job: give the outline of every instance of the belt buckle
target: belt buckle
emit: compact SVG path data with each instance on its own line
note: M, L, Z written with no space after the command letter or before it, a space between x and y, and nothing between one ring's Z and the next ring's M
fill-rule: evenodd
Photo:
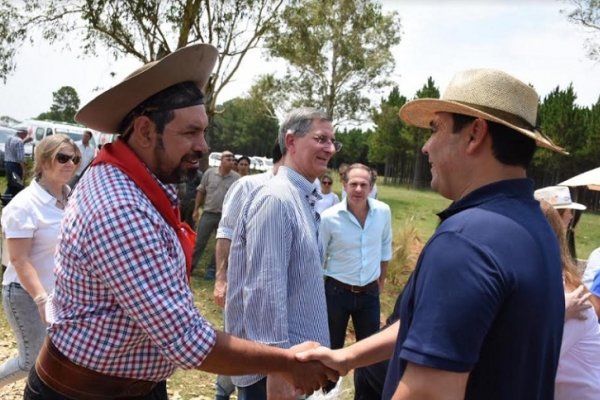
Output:
M350 292L354 294L357 294L362 293L362 292L361 288L357 286L351 285L350 288Z

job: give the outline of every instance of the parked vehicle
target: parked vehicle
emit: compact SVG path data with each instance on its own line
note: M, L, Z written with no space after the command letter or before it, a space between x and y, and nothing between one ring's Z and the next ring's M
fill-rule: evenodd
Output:
M219 167L221 162L221 152L212 152L209 154L208 163L209 167Z
M59 133L64 134L70 137L75 141L81 141L84 131L88 129L80 125L73 124L69 124L62 122L35 120L26 120L14 126L14 128L24 128L28 130L29 134L32 138L34 144L37 143L47 136ZM94 141L93 146L97 146L94 140L94 134L92 140Z
M0 175L5 175L4 158L5 148L5 144L9 137L15 135L17 131L15 129L7 127L0 127ZM30 143L25 143L25 155L26 159L31 159L33 154L33 150L34 146Z

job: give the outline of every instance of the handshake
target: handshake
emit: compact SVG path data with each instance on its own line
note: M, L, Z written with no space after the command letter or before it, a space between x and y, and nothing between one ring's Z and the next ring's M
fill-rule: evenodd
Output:
M287 349L292 353L294 358L288 370L284 372L269 374L267 378L267 398L280 400L295 399L302 395L309 395L322 388L327 392L332 389L340 376L344 376L349 372L348 361L344 349L334 350L322 346L315 342L305 342Z

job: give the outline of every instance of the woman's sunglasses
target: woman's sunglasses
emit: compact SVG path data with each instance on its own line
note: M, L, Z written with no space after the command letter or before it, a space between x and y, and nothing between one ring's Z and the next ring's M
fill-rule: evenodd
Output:
M323 181L322 184L325 185L330 185L333 183L328 181Z
M79 156L63 154L64 153L57 153L56 157L54 158L61 164L65 164L70 161L72 160L74 164L79 164L80 160L81 162L81 157Z

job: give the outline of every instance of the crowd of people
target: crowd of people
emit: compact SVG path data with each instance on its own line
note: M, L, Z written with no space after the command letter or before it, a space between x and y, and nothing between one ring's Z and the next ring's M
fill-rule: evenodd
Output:
M566 236L573 225L571 210L585 207L572 201L567 187L552 187L536 191L525 173L537 147L564 153L536 128L538 94L529 86L502 71L483 69L458 72L440 99L416 99L400 108L399 117L409 125L432 130L422 150L431 166L431 188L453 203L438 215L441 222L425 247L386 324L382 329L380 295L386 286L388 262L392 259L392 211L378 196L376 170L358 163L338 167L342 196L335 195L328 163L341 150L330 115L309 106L290 110L281 123L273 151L273 170L249 175L250 159L223 150L220 166L198 172L201 157L209 152L205 132L209 124L202 91L219 56L215 47L197 43L140 68L81 108L75 119L91 129L118 134L118 139L92 156L88 148L91 134L78 145L62 134L46 138L35 147L33 180L2 209L2 227L10 258L3 279L3 307L18 343L18 356L0 365L0 386L28 376L23 399L168 399L166 382L176 369L198 369L216 374L216 400L228 399L236 389L238 400L296 399L322 389L327 393L349 370L354 370L355 399L600 399L600 329L597 302L600 298L599 251L593 253L584 277L579 276ZM195 307L190 282L213 233L216 237L213 260L206 264L205 278L214 279L214 302L224 309L224 331L214 328ZM357 342L346 345L346 333L351 317ZM23 166L9 158L10 168L23 175Z

